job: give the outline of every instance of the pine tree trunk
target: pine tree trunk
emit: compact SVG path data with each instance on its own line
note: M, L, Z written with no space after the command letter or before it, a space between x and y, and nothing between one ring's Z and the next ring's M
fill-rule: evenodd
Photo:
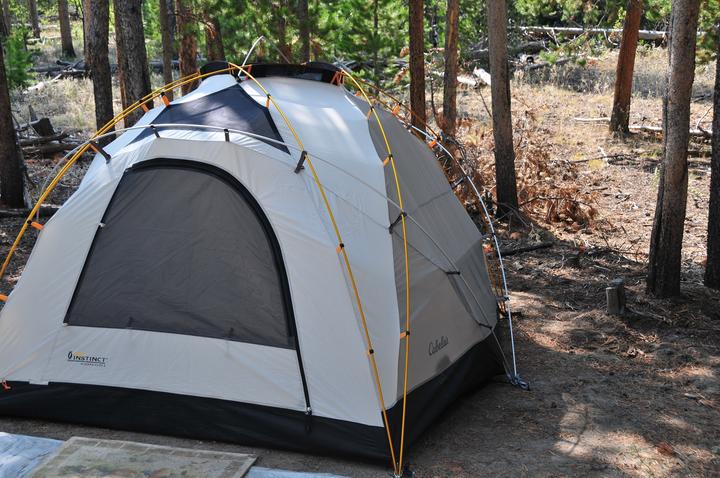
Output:
M457 93L458 51L459 4L459 0L448 0L447 4L446 23L444 58L445 63L443 97L443 123L442 128L446 135L454 137L456 133L457 109L456 99Z
M379 86L380 80L379 49L379 0L373 0L373 75L375 84Z
M118 70L119 70L123 104L123 109L150 93L150 81L144 34L142 15L142 0L114 0L114 10L116 18L116 40L118 52ZM132 126L143 115L141 108L126 117L124 121L126 127Z
M622 135L629 134L629 122L633 77L633 72L642 14L642 0L629 0L628 2L621 43L617 64L613 106L610 124L610 131Z
M12 118L8 83L5 69L3 48L0 46L0 201L5 206L15 208L24 207L24 187L20 153L17 142L16 134Z
M287 0L281 0L280 2L272 5L276 34L277 47L280 52L280 56L279 61L284 63L293 61L292 52L292 47L289 43L287 37L287 23L286 12Z
M91 0L88 11L92 20L89 26L87 55L89 59L90 74L92 78L95 107L96 124L98 130L114 117L113 106L111 69L108 56L109 42L109 0ZM101 140L101 144L108 144L113 138L109 137Z
M38 13L36 0L28 0L28 4L29 18L31 25L32 29L33 37L40 38L40 30Z
M163 80L166 85L173 81L173 77L172 62L174 50L172 35L170 15L168 5L168 0L159 0L159 11L161 35L163 70ZM172 102L173 96L173 91L167 91L166 95Z
M298 0L297 8L300 49L299 53L300 57L299 62L310 62L310 24L308 6L308 0Z
M83 54L84 60L86 65L91 65L91 60L89 50L89 44L90 32L92 20L91 16L92 10L91 0L81 0L82 5L83 17Z
M2 0L2 20L5 30L6 34L9 35L11 28L11 17L10 13L9 0Z
M67 58L73 58L76 56L73 45L71 28L70 23L68 7L68 0L58 0L58 12L61 35L62 55Z
M715 80L713 105L713 126L710 192L709 213L707 237L707 263L704 282L707 287L720 289L720 41L719 44L716 63L716 75Z
M412 114L412 124L416 127L422 130L426 130L426 123L427 119L426 114L424 54L424 4L423 0L409 0L409 51L410 87L410 103Z
M493 133L495 145L496 189L498 208L498 213L502 215L516 211L518 207L511 109L511 103L507 47L507 6L505 0L492 0L487 2L487 15L489 38L489 55L491 80Z
M180 38L180 49L179 53L180 67L180 76L184 77L198 72L197 55L197 23L193 17L194 13L188 4L185 0L176 0L176 13L177 31ZM183 95L188 93L196 88L198 84L197 80L181 86L181 90Z
M220 23L217 17L213 16L210 12L205 12L204 16L205 26L206 54L208 61L218 61L225 60L225 56Z
M664 152L649 254L649 271L647 281L648 292L659 297L679 296L680 290L682 243L686 211L688 175L687 160L691 93L694 79L696 37L700 0L674 0L672 6L669 41L669 69L663 107L663 146Z

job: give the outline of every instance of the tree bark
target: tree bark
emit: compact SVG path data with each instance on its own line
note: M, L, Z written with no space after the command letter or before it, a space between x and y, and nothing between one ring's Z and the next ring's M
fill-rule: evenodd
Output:
M62 55L67 58L73 58L76 56L73 45L71 28L70 23L68 7L68 0L58 0L58 12L61 35L61 41Z
M12 118L8 83L5 69L3 48L0 46L0 200L5 206L16 208L24 207L24 187L21 158L17 142L16 134Z
M718 49L716 63L716 72L713 105L713 126L710 191L709 212L707 238L707 262L704 280L705 286L720 290L720 42L718 42Z
M83 54L84 60L86 65L90 65L91 61L88 44L89 42L91 25L92 21L91 16L92 9L91 0L81 0L82 5L83 17Z
M629 0L625 19L617 65L613 107L610 124L610 131L622 135L629 134L629 123L634 65L642 13L642 0Z
M114 8L116 19L116 41L118 53L118 67L123 109L150 93L150 80L144 34L142 15L142 0L114 0ZM140 108L125 118L124 123L126 127L133 126L143 114Z
M300 43L299 60L301 62L310 62L310 25L308 5L308 0L298 0L297 8L299 36Z
M9 0L2 0L2 20L6 35L9 35L11 30L11 18L9 6Z
M111 69L108 56L109 44L109 0L91 0L88 12L92 20L89 26L87 56L89 60L88 64L93 83L96 123L98 130L114 117L113 106ZM101 144L107 144L112 138L101 139Z
M686 211L688 177L687 160L691 92L694 79L696 38L700 0L673 0L669 39L669 69L667 79L666 93L663 102L663 160L649 254L649 271L647 281L648 292L660 298L680 295L681 260L682 244Z
M444 78L443 101L443 123L442 128L446 135L453 137L456 133L457 107L456 103L457 87L458 59L458 38L459 16L459 0L448 0L447 4L446 23L444 58L445 63Z
M411 122L416 127L422 130L426 130L426 102L424 58L424 4L423 0L409 0L409 51L410 89Z
M168 6L168 0L159 0L159 11L162 49L163 80L165 84L170 84L173 80L172 62L174 51L174 47L172 39L172 33L170 15L170 10ZM173 96L173 91L168 91L166 95L172 102Z
M206 52L207 59L210 61L216 61L225 60L225 55L221 31L221 26L217 17L206 11L204 15L205 28Z
M29 18L31 24L33 36L35 38L40 38L40 30L38 13L36 0L28 0L28 4Z
M507 47L507 6L505 0L492 0L487 2L487 11L489 42L492 106L493 133L495 145L496 188L498 211L501 215L517 211L518 207L511 109L511 102Z
M277 3L273 3L272 7L276 34L277 47L280 52L279 62L292 62L292 47L289 43L287 37L287 23L286 12L287 0L282 0Z
M187 0L176 0L176 13L177 31L180 38L180 49L179 53L180 67L180 76L184 77L198 72L197 55L197 23L194 18L194 14ZM181 86L181 90L183 95L188 93L196 88L198 84L197 80Z

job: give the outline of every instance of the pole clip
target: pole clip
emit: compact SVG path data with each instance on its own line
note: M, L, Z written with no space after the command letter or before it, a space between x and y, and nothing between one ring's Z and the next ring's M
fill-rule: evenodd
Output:
M463 176L459 178L451 184L451 188L454 190L455 189L466 180L469 180L469 177L467 175L463 175Z
M160 138L159 132L155 126L151 124L150 127L156 138Z
M108 163L109 163L111 159L111 155L104 150L99 144L94 141L90 141L89 144L90 148L97 153L102 155L105 159L107 164Z
M300 171L304 169L304 163L308 156L307 150L306 152L304 149L301 153L299 160L294 170L296 174L300 172Z
M222 131L224 131L224 138L226 142L230 142L230 134L229 129L226 128Z
M407 217L407 213L403 210L394 221L390 224L389 229L389 233L393 235L393 230L396 225L403 219Z

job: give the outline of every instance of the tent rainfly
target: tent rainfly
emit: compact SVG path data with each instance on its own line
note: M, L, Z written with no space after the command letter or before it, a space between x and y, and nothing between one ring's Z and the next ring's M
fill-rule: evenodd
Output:
M85 145L98 151L78 189L45 225L33 224L40 232L22 276L0 313L0 414L131 430L391 461L398 475L404 450L455 398L502 372L515 379L514 363L504 357L496 333L508 320L506 294L490 280L499 274L492 234L483 235L456 197L430 145L413 133L348 73L328 64L239 66L215 62L192 78L204 80L195 91L170 103L162 94L154 109L152 95L136 106L147 110L141 120L104 148L94 141Z

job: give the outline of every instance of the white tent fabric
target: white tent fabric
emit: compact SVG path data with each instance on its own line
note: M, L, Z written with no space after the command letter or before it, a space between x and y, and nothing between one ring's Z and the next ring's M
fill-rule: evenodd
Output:
M144 115L138 125L105 148L111 159L97 155L77 191L44 227L21 278L0 314L0 380L45 385L57 382L169 393L251 404L305 413L309 404L314 416L383 428L382 410L390 409L403 398L404 263L398 249L398 234L388 231L398 211L365 109L344 88L322 82L280 77L259 79L282 109L294 132L274 107L268 112L289 153L253 136L214 128L165 125L158 118L169 107L202 99L237 86L236 78L228 74L209 77L193 92L167 106L157 106ZM64 323L99 227L123 176L134 166L161 158L199 163L217 168L241 183L260 206L278 239L287 279L297 335L297 350L220 339L144 330L75 326ZM411 283L418 289L412 292L413 325L409 392L439 376L490 335L498 314L482 258L481 238L448 187L431 153L412 153L423 168L402 167L407 170L429 168L433 173L403 178L403 187L436 189L446 196L432 208L418 209L418 227L412 224ZM352 267L372 343L385 403L379 401L358 306L324 199L309 169L294 171L304 148L309 154L326 193ZM452 240L463 242L450 250L483 299L470 305L459 281L448 276L452 264L437 247ZM266 94L251 80L239 84L259 105L265 106ZM98 367L77 363L77 354L102 362ZM143 134L148 124L156 124L159 136ZM420 141L399 127L393 134L409 135L403 141ZM427 235L427 230L440 233L448 229L439 241ZM436 215L439 222L434 227L426 226Z

